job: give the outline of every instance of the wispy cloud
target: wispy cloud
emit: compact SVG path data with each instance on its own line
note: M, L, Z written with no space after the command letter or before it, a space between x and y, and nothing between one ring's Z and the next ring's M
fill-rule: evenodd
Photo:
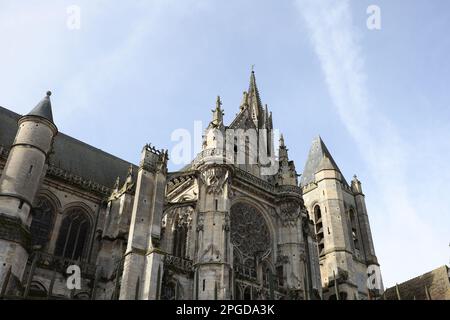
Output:
M406 170L409 153L409 142L402 139L394 124L371 104L371 98L367 88L368 75L364 63L364 54L359 42L360 34L353 24L351 8L348 0L338 1L324 0L320 1L310 0L296 0L296 6L306 25L315 52L320 62L332 101L341 119L352 136L365 160L374 181L378 183L376 187L377 193L368 195L370 199L369 213L372 223L372 230L375 240L375 247L380 261L385 284L389 286L429 270L423 269L436 267L437 260L445 264L443 239L439 239L429 225L417 211L410 190L410 183Z

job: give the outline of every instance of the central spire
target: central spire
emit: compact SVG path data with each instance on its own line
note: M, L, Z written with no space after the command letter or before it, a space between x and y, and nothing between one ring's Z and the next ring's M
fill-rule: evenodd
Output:
M255 110L256 108L259 114L262 109L262 105L259 93L256 82L255 73L252 66L251 76L250 77L250 81L247 98L248 99L247 104L252 107L255 107Z
M236 117L231 124L230 127L253 128L259 128L257 129L266 128L272 128L272 119L271 114L267 107L263 106L260 96L256 81L255 73L252 65L248 90L243 92L242 100L241 100L239 112Z
M247 97L247 101L246 105L250 108L250 114L256 126L259 127L263 122L264 112L261 101L259 93L256 82L255 73L252 65L252 71L251 71L249 87Z

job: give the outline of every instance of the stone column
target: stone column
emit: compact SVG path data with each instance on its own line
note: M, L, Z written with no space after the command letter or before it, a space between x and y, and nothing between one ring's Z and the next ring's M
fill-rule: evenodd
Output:
M164 254L160 248L161 221L165 196L167 169L167 152L156 150L147 145L143 150L138 174L127 248L125 256L124 267L121 285L120 295L120 299L145 299L149 300L159 299L163 266L163 258Z
M231 295L231 262L229 224L229 219L230 201L229 197L230 189L230 179L231 173L228 165L207 165L200 168L199 195L197 226L197 246L198 250L194 259L196 295L198 299L206 300L223 299L230 299Z

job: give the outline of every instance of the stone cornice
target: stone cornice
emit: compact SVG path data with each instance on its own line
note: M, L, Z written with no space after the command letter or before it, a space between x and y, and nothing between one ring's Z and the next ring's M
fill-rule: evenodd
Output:
M260 189L270 193L274 195L287 194L291 194L300 195L302 194L302 190L300 187L291 185L280 185L276 186L250 173L236 167L234 169L235 177L240 180L250 183L254 186Z
M20 244L25 250L30 251L31 249L31 237L29 229L25 226L24 226L19 218L10 217L9 215L4 214L0 212L0 239L6 240Z

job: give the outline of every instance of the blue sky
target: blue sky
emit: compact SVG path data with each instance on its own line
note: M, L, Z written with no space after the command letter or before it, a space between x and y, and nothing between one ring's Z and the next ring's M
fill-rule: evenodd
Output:
M302 170L312 138L321 135L348 180L355 172L363 183L372 231L385 285L389 286L448 263L450 258L450 167L450 113L449 109L450 49L450 6L447 0L346 1L316 0L271 1L212 1L202 0L170 1L32 1L26 2L0 0L0 105L20 113L28 112L51 88L55 121L61 131L129 161L137 162L141 148L147 142L170 150L176 143L169 138L175 129L184 128L193 131L195 120L209 122L216 95L221 95L228 124L237 112L242 93L248 86L250 67L254 64L261 97L273 112L274 124L283 134L298 171ZM366 26L367 6L378 5L381 11L381 30L369 30ZM81 29L71 30L67 26L69 4L81 8ZM180 167L171 163L172 170Z

